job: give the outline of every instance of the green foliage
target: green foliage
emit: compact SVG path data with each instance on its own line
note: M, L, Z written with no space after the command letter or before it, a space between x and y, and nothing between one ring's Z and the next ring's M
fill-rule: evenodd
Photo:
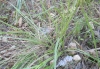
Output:
M56 69L57 61L58 57L63 54L63 51L59 50L63 47L64 47L64 37L69 37L71 35L72 37L76 36L75 37L81 38L81 34L83 29L86 28L85 30L85 34L86 38L88 35L86 34L90 33L89 35L93 36L92 37L93 43L95 48L97 48L96 41L93 30L89 24L90 21L92 21L96 24L100 25L100 24L93 19L87 14L89 12L84 8L91 3L91 0L67 0L67 2L65 4L61 1L56 4L58 5L54 5L52 8L51 6L48 10L47 8L44 4L43 1L40 2L41 4L42 11L37 14L34 14L34 18L37 18L44 22L48 22L46 23L44 23L40 26L46 26L50 25L54 27L54 31L53 33L57 36L53 39L50 34L42 35L38 33L42 31L41 30L39 26L35 24L31 14L27 5L25 1L23 0L17 0L17 6L14 6L14 5L10 3L14 8L16 11L16 19L18 22L18 18L21 16L29 26L29 31L24 31L14 26L4 22L5 21L0 20L0 22L1 22L6 25L15 29L19 31L14 31L4 32L0 31L0 34L10 34L19 35L17 34L25 35L25 37L21 38L14 38L20 40L25 40L31 42L35 45L44 45L44 47L48 47L48 50L44 50L46 51L40 56L33 51L30 53L25 52L27 51L23 51L27 54L23 55L24 54L18 55L18 59L11 69L45 69ZM74 27L72 27L72 29L66 36L66 31L69 29L70 25L73 21L74 23ZM21 10L21 9L24 5L26 11L28 14L29 15L24 14ZM83 51L78 50L76 50L81 52L81 53L91 57L94 59L95 59L94 57L88 54ZM53 18L50 16L50 12L56 12L55 18ZM42 60L46 55L50 55L48 59ZM48 62L52 61L50 60L54 60L54 63L50 65L48 65ZM97 57L98 63L100 60L98 58L98 52L96 59ZM49 18L52 24L49 24L49 20L48 20ZM81 13L78 15L77 16L79 10ZM31 46L28 47L31 48ZM80 7L80 11L79 9ZM84 39L83 37L82 39Z

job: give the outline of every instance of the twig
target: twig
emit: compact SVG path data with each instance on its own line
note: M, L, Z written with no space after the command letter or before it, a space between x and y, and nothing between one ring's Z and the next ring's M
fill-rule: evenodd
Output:
M82 51L82 46L75 40L73 40L78 46Z
M99 51L100 49L100 48L94 48L96 49L85 50L88 51L94 50L95 52L95 50Z

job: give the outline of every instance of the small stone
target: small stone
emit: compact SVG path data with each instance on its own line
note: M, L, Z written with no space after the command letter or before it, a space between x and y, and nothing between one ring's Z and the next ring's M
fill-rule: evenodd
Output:
M72 42L68 45L68 49L73 51L69 51L69 54L72 55L76 54L75 48L76 50L77 48L76 43Z
M51 17L55 17L55 14L51 13L50 14Z
M44 60L50 58L50 56L49 55L45 55L44 58Z
M88 51L91 55L96 56L96 54L95 50L90 50Z
M51 60L50 63L51 66L54 62L54 60Z
M72 42L68 45L68 48L74 50L72 49L77 49L76 43Z
M78 55L74 55L73 58L73 60L78 61L82 60L80 59L82 58Z

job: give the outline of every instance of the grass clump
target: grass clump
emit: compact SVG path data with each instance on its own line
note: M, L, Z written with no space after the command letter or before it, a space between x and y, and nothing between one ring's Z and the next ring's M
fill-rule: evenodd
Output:
M18 28L18 27L5 22L1 20L0 21L1 22L6 25L14 29L12 30L14 31L4 32L0 31L1 35L10 34L20 36L13 39L28 41L32 45L26 46L26 48L21 51L21 54L19 54L16 56L18 59L14 64L11 69L49 69L56 69L57 61L59 56L65 55L64 53L68 52L67 51L65 48L65 43L66 45L70 44L68 42L70 42L75 39L80 44L84 43L85 40L90 39L93 41L93 48L97 49L97 45L94 31L91 25L90 26L90 22L93 22L93 26L100 25L97 20L95 18L94 13L95 15L95 10L92 10L94 12L91 12L91 5L92 6L94 5L94 1L87 0L89 1L83 0L68 0L64 2L62 1L58 1L54 3L50 2L50 4L46 4L46 1L41 0L39 3L33 2L33 0L30 1L32 6L33 6L31 10L27 4L27 1L21 0L17 0L17 6L16 6L11 3L9 3L15 10L15 22L17 23L19 18L22 17L23 21L23 22L27 23L27 27L26 29ZM96 57L99 65L99 56L97 50L96 51ZM50 64L51 59L52 60L54 60L54 63ZM83 54L87 55L83 50L82 53ZM35 7L34 8L34 4L39 5ZM35 23L35 18L38 22ZM37 8L40 8L37 10L33 10ZM90 57L95 58L92 56L88 55ZM32 49L35 48L35 47L38 49ZM31 51L30 51L31 49L33 50ZM97 10L95 7L94 8ZM92 43L91 41L90 44ZM76 50L79 51L81 50ZM23 9L24 7L24 11ZM66 42L67 39L67 43ZM48 6L49 5L51 6Z

